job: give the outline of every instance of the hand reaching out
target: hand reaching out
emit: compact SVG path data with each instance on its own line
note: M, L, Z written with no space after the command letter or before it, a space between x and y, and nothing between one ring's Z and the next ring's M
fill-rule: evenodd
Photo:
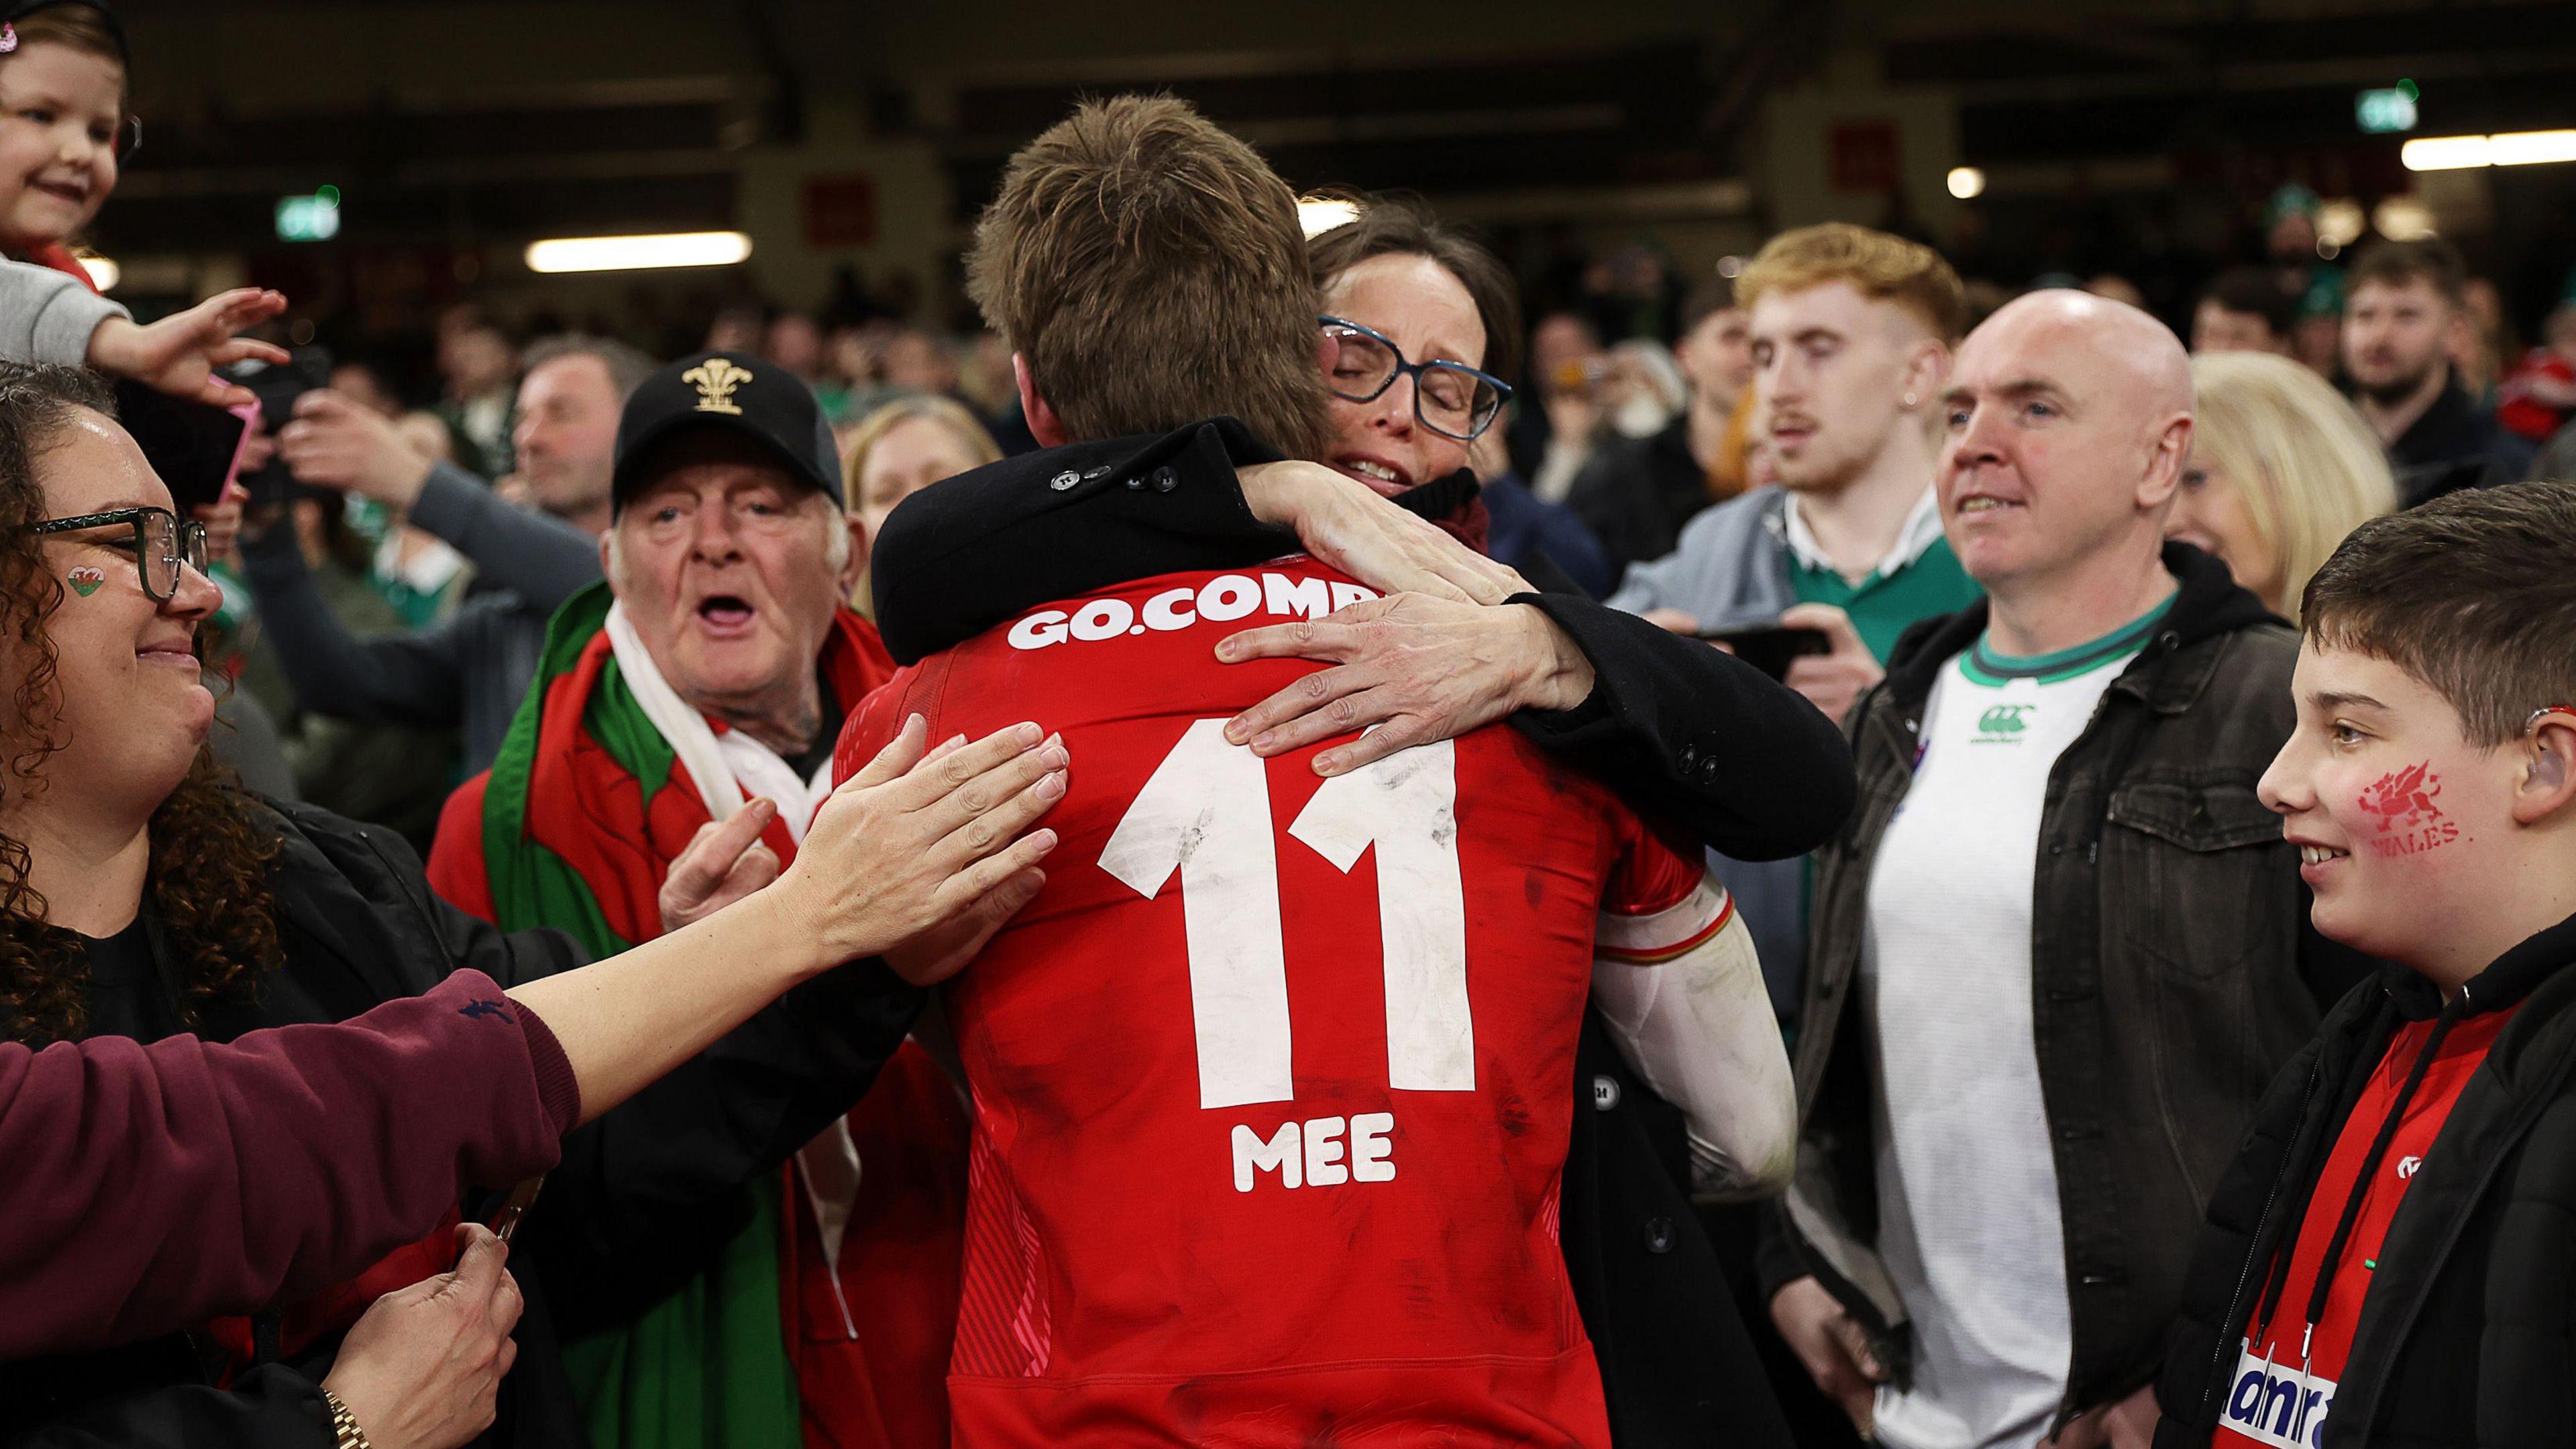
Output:
M253 359L281 365L290 360L284 348L236 335L242 331L281 314L287 305L286 297L275 291L247 288L227 291L147 327L117 316L104 319L92 333L86 360L98 370L138 381L171 395L225 407L255 402L250 390L216 376L216 369Z

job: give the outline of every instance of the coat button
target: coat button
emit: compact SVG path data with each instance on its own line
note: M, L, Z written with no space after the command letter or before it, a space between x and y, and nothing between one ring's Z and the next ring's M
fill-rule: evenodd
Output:
M1673 1222L1670 1218L1658 1217L1647 1221L1644 1232L1644 1243L1647 1250L1655 1255L1669 1253L1675 1245L1677 1236Z
M1142 475L1131 477L1125 480L1125 486L1131 490L1142 490L1145 486L1146 480Z
M1610 1111L1618 1105L1621 1097L1621 1090L1617 1081L1604 1073L1593 1078L1593 1103L1598 1111Z
M1155 470L1152 476L1152 485L1156 491L1166 493L1173 491L1177 486L1177 475L1174 469L1167 465Z
M1687 774L1697 768L1700 757L1699 752L1695 746L1686 744L1678 751L1677 762L1682 772Z
M1712 754L1702 760L1699 771L1700 777L1704 783L1717 784L1721 771L1719 759Z
M1068 490L1076 486L1081 480L1080 474L1070 469L1056 475L1050 482L1051 489L1059 492Z
M1084 481L1092 481L1106 476L1114 470L1111 465L1103 464L1084 471L1082 477Z

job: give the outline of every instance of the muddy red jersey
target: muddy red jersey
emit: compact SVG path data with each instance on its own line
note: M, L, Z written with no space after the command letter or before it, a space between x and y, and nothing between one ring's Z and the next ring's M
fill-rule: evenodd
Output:
M1168 575L1041 609L899 674L850 721L838 757L845 778L920 712L938 739L1034 719L1063 735L1072 759L1045 890L946 991L975 1117L963 1305L949 1383L961 1445L1607 1445L1598 1373L1563 1268L1556 1223L1580 1020L1595 952L1652 960L1714 933L1728 908L1693 848L1666 845L1599 787L1558 769L1509 728L1487 728L1323 782L1308 750L1265 762L1222 738L1225 720L1317 666L1284 660L1220 666L1213 646L1234 630L1324 614L1368 592L1302 557L1233 572Z

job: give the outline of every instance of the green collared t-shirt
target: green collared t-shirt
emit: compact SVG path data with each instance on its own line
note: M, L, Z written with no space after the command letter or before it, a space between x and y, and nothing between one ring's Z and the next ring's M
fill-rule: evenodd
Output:
M1856 585L1829 567L1813 567L1793 549L1787 559L1793 592L1798 601L1829 604L1848 613L1858 635L1883 666L1900 633L1919 620L1964 609L1982 596L1979 586L1964 571L1946 540L1938 537L1910 561L1889 572L1874 572Z

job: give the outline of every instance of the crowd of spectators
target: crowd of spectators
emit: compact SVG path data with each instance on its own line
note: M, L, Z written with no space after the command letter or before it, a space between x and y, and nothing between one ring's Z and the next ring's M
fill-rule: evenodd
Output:
M358 341L325 362L259 339L287 299L234 293L144 327L92 292L65 247L115 188L127 42L100 6L24 6L0 45L0 161L0 351L0 640L17 700L0 814L0 1137L102 1211L97 1246L59 1204L2 1240L7 1442L367 1444L930 1444L947 1438L962 1280L1036 1250L1036 1227L969 1229L995 1188L982 1085L927 998L1042 891L1069 749L1037 724L937 741L942 674L897 673L1049 603L1299 548L1366 585L1333 616L1231 636L1219 657L1325 663L1228 720L1224 742L1336 776L1506 724L1533 777L1585 776L1679 840L1708 929L1671 949L1674 1007L1605 951L1563 1027L1575 1120L1544 1234L1593 1345L1607 1443L1874 1441L1910 1449L2205 1443L2374 1371L2405 1390L2354 1413L2523 1426L2521 1389L2441 1380L2444 1351L2374 1335L2349 1258L2439 1282L2445 1328L2508 1335L2457 1286L2488 1268L2416 1245L2365 1182L2397 1139L2442 1201L2477 1204L2461 1155L2562 1215L2560 1070L2509 1112L2462 1085L2488 1051L2567 1056L2546 974L2565 964L2575 736L2559 629L2573 623L2576 295L2511 356L2496 293L2441 239L2373 240L2330 262L2301 194L2277 197L2263 246L2160 321L2121 277L1967 280L1926 241L1841 223L1791 229L1695 278L1640 243L1598 258L1531 317L1509 266L1419 200L1375 196L1313 238L1276 227L1285 187L1250 150L1168 99L1089 103L1015 162L968 265L990 331L952 336L895 309L728 307L676 358L603 330L526 336L468 305L438 323L433 396ZM145 392L240 408L243 440L219 493L177 498L83 363ZM1173 186L1236 270L1192 274L1199 234L1049 250L1089 213L1042 194L1102 179ZM159 1169L224 1211L194 1230L125 1202ZM2192 1335L2260 1357L2248 1410L2237 1377L2165 1354ZM2238 1208L2267 1163L2310 1217L2280 1225ZM1145 317L1180 319L1152 376L1119 373ZM2565 1239L2478 1206L2474 1249ZM2432 1158L2442 1118L2407 1115L2417 1090L2487 1134ZM291 1106L327 1090L391 1133L332 1127ZM41 1127L44 1109L135 1142L129 1159ZM258 1194L282 1177L333 1201L311 1220ZM2462 876L2390 874L2457 841ZM2369 902L2420 895L2442 936ZM2339 1072L2322 1106L2275 1076ZM2234 1253L2263 1291L2211 1288ZM251 384L328 365L281 400Z

